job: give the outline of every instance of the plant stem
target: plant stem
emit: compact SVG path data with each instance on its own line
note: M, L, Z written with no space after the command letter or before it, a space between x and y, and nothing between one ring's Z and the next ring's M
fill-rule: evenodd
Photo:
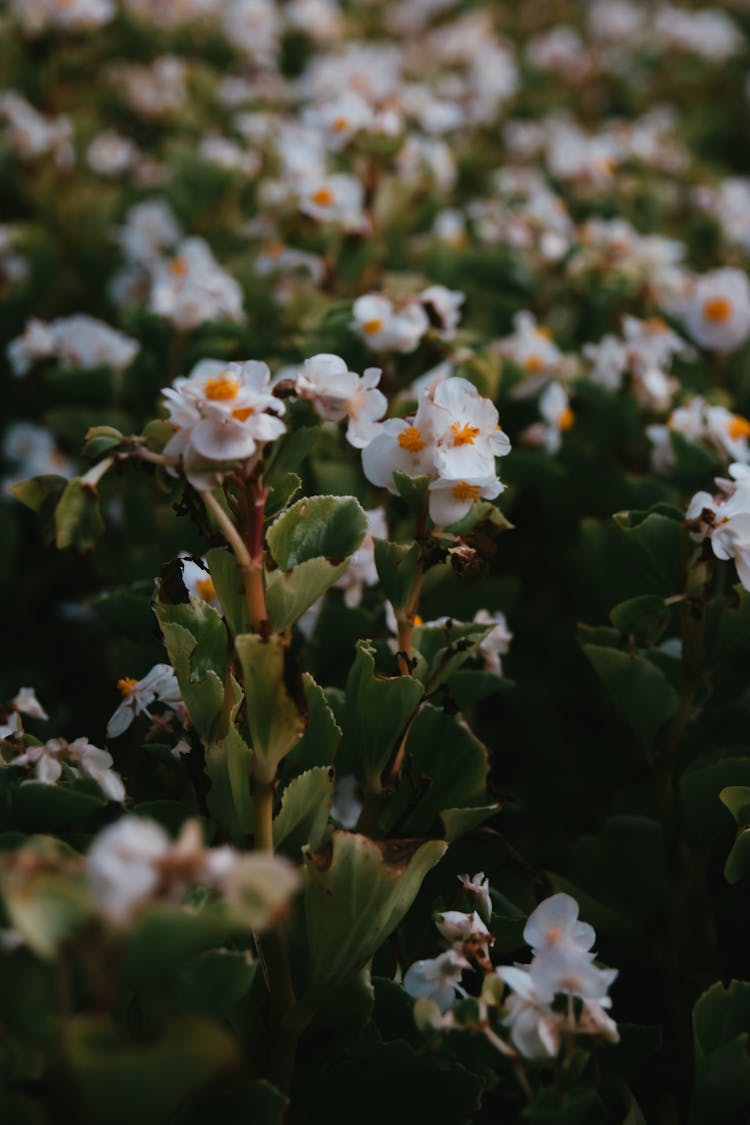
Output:
M259 505L256 500L251 513L251 527L255 549L252 554L236 527L210 489L199 492L207 510L211 513L235 555L242 578L252 627L257 632L263 632L267 622L267 615L263 585L262 548L263 512L265 501L265 491ZM260 545L256 547L257 530L260 525Z

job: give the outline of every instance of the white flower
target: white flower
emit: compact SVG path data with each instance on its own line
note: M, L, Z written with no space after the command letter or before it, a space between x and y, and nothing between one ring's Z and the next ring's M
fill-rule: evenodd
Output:
M182 702L179 686L171 665L165 664L157 664L140 680L125 678L118 681L118 687L124 697L107 724L107 738L116 738L125 731L139 714L144 714L150 717L149 707L158 702L163 704L179 714L184 706Z
M374 119L373 109L365 99L354 90L348 90L319 109L311 108L305 114L305 119L313 126L321 129L324 134L327 146L333 151L337 151L345 147L359 131L368 129Z
M398 471L414 477L434 474L430 442L429 419L424 419L418 410L416 417L387 419L381 426L376 437L362 450L362 461L364 474L371 483L379 487L387 487L393 494L397 492L394 480L394 472Z
M471 966L461 953L451 949L433 959L427 959L415 962L407 971L404 977L403 986L407 993L415 999L427 997L436 1003L441 1012L445 1012L452 1004L457 994L464 995L460 982L463 971Z
M367 233L369 229L369 221L363 212L364 194L362 184L353 176L342 172L314 180L302 188L299 199L299 206L301 211L320 222L339 223L347 232L358 233Z
M180 556L183 582L189 594L211 605L221 613L221 608L213 581L204 560L196 561L190 556L185 553Z
M277 8L273 0L228 0L223 20L224 35L233 48L259 64L271 64L278 49L278 42L281 29Z
M63 740L55 739L41 745L28 746L25 751L14 758L10 764L14 766L29 766L34 768L35 780L43 784L55 785L62 775L62 764L59 759L66 746Z
M429 411L430 427L436 445L435 464L441 478L453 480L494 476L496 457L507 455L510 450L510 442L499 426L498 412L492 401L481 395L474 385L462 378L451 377L435 384L425 397L424 401Z
M74 474L73 464L58 450L53 434L46 428L30 422L17 422L8 427L2 439L2 453L12 465L12 472L3 478L2 483L5 488L30 477L46 474L52 474L68 478Z
M626 345L617 337L611 334L607 334L597 343L586 343L582 350L583 356L592 363L591 379L595 383L613 391L619 390L622 385L624 375L628 368L628 351Z
M165 455L181 459L186 475L199 488L209 487L218 482L221 471L205 465L224 462L247 461L258 453L263 444L276 439L285 431L285 425L278 416L284 412L284 404L271 393L271 378L267 364L256 361L229 363L207 359L199 362L188 377L178 377L170 388L163 391L169 419L177 429L164 448Z
M458 876L459 881L466 892L476 898L482 915L485 921L489 921L492 914L492 904L490 894L489 878L482 872L478 872L473 876L462 874Z
M381 391L377 389L381 374L380 368L367 368L362 376L349 370L344 360L333 354L321 353L305 361L302 371L297 375L296 390L299 396L313 402L318 413L324 420L335 421L348 417L347 440L356 448L364 448L378 434L380 421L387 409L387 400Z
M415 350L431 325L428 316L421 302L410 300L397 309L388 298L379 294L373 293L362 296L355 301L352 308L354 319L351 326L374 351L409 353Z
M330 816L344 828L350 830L355 829L363 808L363 803L361 799L359 782L353 773L336 777L334 796L330 811Z
M117 241L125 257L131 262L146 266L154 263L165 249L177 243L182 238L182 231L168 203L162 199L151 199L132 206L126 214L124 224L116 230Z
M694 340L704 348L720 352L731 352L743 345L750 335L750 284L745 273L737 269L725 268L706 273L697 280L688 298L683 314L687 329Z
M567 392L560 383L553 381L546 388L539 398L539 409L543 421L526 428L521 437L527 443L542 445L551 456L558 452L562 444L563 435L573 426L575 419L574 413L570 407Z
M500 657L508 653L513 635L508 627L505 615L500 610L493 613L485 609L480 609L475 614L473 619L475 623L492 627L489 633L479 644L477 650L479 654L483 659L487 669L497 675L502 675L502 665Z
M544 326L538 326L535 318L530 312L518 312L514 318L514 333L500 342L500 352L530 375L551 374L557 370L562 360L562 355L554 342L548 329Z
M429 514L434 523L439 526L449 526L462 520L469 512L478 499L493 500L504 491L504 486L495 475L488 475L483 477L473 477L466 479L439 479L431 482L429 486Z
M5 137L10 148L23 160L33 160L50 152L58 167L68 167L74 162L74 151L71 143L72 123L67 116L46 117L41 114L23 97L15 91L10 90L0 96L0 117L4 117L7 123Z
M583 951L589 951L595 942L595 932L591 926L578 920L579 908L577 902L569 894L558 893L551 896L538 905L529 917L523 932L524 941L536 951L555 946L559 948L568 947Z
M207 321L228 320L240 322L245 319L242 290L238 283L218 264L205 240L192 236L178 245L176 257L154 264L149 301L151 311L167 318L180 330L190 330Z
M101 913L113 922L121 924L127 922L138 907L152 897L160 882L158 863L170 850L170 840L163 828L156 822L135 816L125 816L103 830L96 838L87 855L86 870L92 896Z
M116 177L130 170L136 163L140 154L137 145L128 138L121 135L112 130L107 130L94 137L86 151L86 160L90 168L97 174L108 177Z
M745 466L731 466L730 471L738 482L730 494L717 497L702 491L693 496L686 513L686 520L693 523L692 538L698 542L709 537L714 555L721 560L733 559L741 583L746 590L750 590L750 477L742 472Z
M34 688L25 687L21 687L16 695L10 702L11 707L16 711L33 718L44 720L48 720L49 716L42 706L37 698Z
M555 994L548 990L540 991L527 969L521 966L503 966L496 969L497 974L512 990L506 1001L506 1013L503 1019L504 1026L509 1027L511 1042L525 1058L555 1058L559 1050L562 1016L552 1010L550 1006Z
M37 360L55 357L63 369L107 367L120 371L128 367L140 351L140 345L138 341L85 314L76 314L46 323L33 318L27 324L24 334L10 342L7 352L14 374L18 376L25 375Z
M441 285L431 285L420 293L420 301L428 315L430 322L435 328L440 338L448 340L453 338L460 319L460 310L465 300L465 295L459 291L451 290Z
M85 738L80 738L67 745L66 753L71 762L75 763L82 776L91 778L98 784L107 798L118 803L124 801L126 794L125 787L120 776L112 769L113 759L110 753L93 745Z

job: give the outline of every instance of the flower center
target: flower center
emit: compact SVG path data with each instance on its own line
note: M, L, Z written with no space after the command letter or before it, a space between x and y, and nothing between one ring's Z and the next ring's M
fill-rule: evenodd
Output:
M468 423L461 425L455 421L451 426L451 430L453 434L453 446L473 445L476 438L480 432L478 427L472 426Z
M539 325L536 329L537 335L543 339L547 341L552 341L552 332L547 326L543 325Z
M255 409L250 406L239 408L232 411L232 417L242 422L255 413Z
M526 370L532 373L538 373L543 369L544 363L541 357L537 354L533 353L526 358L524 366L525 366Z
M207 379L204 390L205 397L211 401L230 401L236 398L239 393L240 387L239 381L234 377L226 373L224 373L216 377L212 377Z
M123 697L125 697L131 694L137 686L139 681L137 679L130 677L125 677L117 680L117 686Z
M575 420L575 415L573 411L570 407L566 407L561 413L558 420L559 429L563 432L567 432L573 425Z
M330 206L334 200L333 192L328 187L321 187L314 192L311 197L313 202L320 206Z
M735 440L750 437L750 421L739 415L735 415L727 422L727 430L730 437Z
M345 116L339 116L333 120L332 127L335 132L342 132L347 129L349 122Z
M559 940L563 931L561 926L556 926L549 930L546 935L548 943L553 944Z
M363 329L366 334L373 335L381 331L383 327L383 320L379 318L373 318L363 323Z
M417 453L424 449L426 444L419 429L415 426L408 426L398 437L398 444L405 450L411 453Z
M172 259L169 264L169 272L176 277L182 277L186 275L188 271L188 265L184 258L178 256Z
M213 582L210 577L197 580L196 587L199 596L204 600L209 601L216 598L216 590Z
M652 333L660 333L667 330L667 324L660 318L656 317L652 317L644 320L644 327L647 332Z
M703 308L704 315L706 319L715 324L720 324L724 323L730 318L732 311L732 304L726 297L715 297L705 302Z
M459 501L463 502L468 501L474 501L480 498L480 486L471 484L465 481L459 481L453 486L451 491L454 498Z

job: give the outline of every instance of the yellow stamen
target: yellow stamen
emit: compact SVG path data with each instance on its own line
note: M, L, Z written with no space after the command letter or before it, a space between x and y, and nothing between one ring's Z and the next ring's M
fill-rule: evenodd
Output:
M339 116L333 120L332 127L335 132L341 132L347 129L349 125L349 120L344 116Z
M188 265L184 258L180 257L174 257L169 264L169 272L176 277L181 277L188 273Z
M117 686L123 697L130 695L137 686L139 681L137 679L130 677L125 677L117 680Z
M537 373L544 369L544 362L538 354L534 353L527 357L524 365L527 371L531 373Z
M575 419L575 415L573 411L570 407L566 407L560 414L558 421L559 428L563 433L568 431L573 426Z
M457 421L451 425L451 430L453 434L453 446L472 445L480 432L479 428L466 423L461 426Z
M537 335L548 341L552 340L552 332L548 327L543 325L538 325L536 331L537 331Z
M383 320L378 318L374 318L363 323L363 329L366 334L373 335L381 331L383 327Z
M735 415L727 422L727 430L730 437L735 440L750 437L750 421L739 415Z
M563 930L561 926L557 926L549 930L547 934L547 939L548 943L553 944L557 942L562 935Z
M473 501L479 499L480 493L480 486L471 484L464 481L459 481L453 487L451 491L454 498L463 502L468 500Z
M423 439L421 431L416 426L408 426L398 437L398 443L402 448L411 453L417 453L424 449L426 444Z
M656 317L652 317L644 320L644 327L647 332L652 333L660 333L667 330L667 324L660 318Z
M413 622L415 626L422 626L424 623L424 621L420 614L414 614L414 622Z
M197 580L196 587L197 591L200 597L206 601L210 601L216 598L216 590L213 582L210 577Z
M209 400L214 401L230 401L236 398L239 393L240 387L239 381L234 377L227 373L222 373L221 375L207 379L204 390L205 397Z
M706 319L715 324L720 324L725 322L730 318L732 311L732 303L726 297L715 297L705 302L703 306L703 312Z
M242 422L255 413L255 409L249 406L248 407L238 408L232 411L232 417Z
M320 206L330 206L334 201L334 197L332 192L329 188L323 187L316 190L311 197L313 202Z

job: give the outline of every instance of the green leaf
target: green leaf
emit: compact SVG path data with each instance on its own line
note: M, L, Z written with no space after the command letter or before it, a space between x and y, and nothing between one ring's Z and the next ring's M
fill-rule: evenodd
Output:
M56 545L60 549L73 548L84 553L93 549L97 540L105 532L105 525L101 513L97 488L82 478L74 478L66 485L55 510Z
M429 477L425 476L413 477L397 470L393 475L395 486L399 495L415 513L422 514L427 510L428 498Z
M41 958L52 958L57 954L58 946L90 920L91 909L85 878L82 872L57 872L51 869L71 850L50 837L35 837L22 854L29 859L26 868L16 863L12 856L0 872L0 892L11 926L18 930L28 947Z
M750 1026L750 984L733 980L727 989L719 982L710 987L697 1001L693 1010L693 1025L696 1061L696 1073L690 1117L691 1125L702 1125L704 1121L719 1122L737 1119L741 1111L745 1120L750 1102L750 1059L748 1033Z
M415 673L431 694L465 663L476 651L479 645L491 631L493 627L471 622L458 622L450 620L444 624L438 625L419 626L414 630L413 639L414 646L424 661L423 666L418 666Z
M321 766L307 771L294 778L283 791L280 810L273 823L274 848L296 859L301 848L307 845L314 850L320 845L328 823L328 817L334 794L334 771L329 767Z
M618 513L614 518L626 539L628 546L634 553L634 558L643 571L644 582L660 588L667 597L681 590L681 512L664 514L663 510L648 513L632 512Z
M584 644L583 650L602 683L612 703L646 748L650 748L659 732L674 714L678 701L677 694L662 671L645 657L593 644Z
M236 1043L214 1020L183 1015L162 1027L158 1036L144 1041L132 1041L105 1015L78 1016L64 1025L65 1051L71 1075L87 1120L94 1121L99 1125L131 1125L135 1119L142 1125L164 1125L184 1101L197 1094L210 1082L239 1063Z
M409 545L391 542L381 539L374 539L374 558L382 592L396 610L402 609L410 600L418 573L421 552L418 544L414 542Z
M287 508L296 494L300 491L302 484L301 478L296 473L290 472L279 479L278 483L269 490L265 507L266 517L270 518Z
M123 434L114 427L106 425L100 425L88 428L85 437L85 443L83 449L83 455L90 460L97 461L104 457L122 444L125 439Z
M320 766L329 766L333 764L342 735L325 692L308 673L302 673L302 679L308 714L308 722L303 736L287 755L284 761L284 772L287 777Z
M108 801L94 781L75 782L69 785L50 785L35 781L29 781L14 788L11 797L12 820L14 824L28 832L64 832L74 830L85 830Z
M51 514L59 498L68 484L67 478L49 473L21 481L11 486L10 491L26 507L40 515L46 513Z
M267 531L267 541L271 553L280 570L287 571L309 560L323 558L334 564L345 561L360 547L367 533L367 518L357 500L352 497L330 496L315 496L300 500L274 522Z
M679 790L687 834L693 842L707 846L726 830L729 821L719 801L724 801L724 793L741 792L743 783L750 785L750 757L722 753L698 759L685 769L679 779ZM748 819L745 823L750 823L750 788L746 788L742 799Z
M632 638L635 644L646 647L657 642L667 627L670 619L669 609L664 604L663 599L655 595L643 595L620 603L611 610L610 619L621 633Z
M400 923L413 901L427 872L439 862L448 847L443 841L375 841L363 836L335 830L327 847L321 852L306 851L304 872L305 892L305 912L309 951L308 992L301 1002L314 1009L331 988L349 979L364 967L378 948Z
M444 836L448 843L452 843L481 825L497 813L501 806L495 803L462 808L450 808L441 810L440 817L443 827Z
M311 605L319 599L344 572L348 564L346 560L335 565L325 558L315 558L302 563L289 571L275 570L268 574L266 580L266 606L271 627L278 632L294 624Z
M255 634L244 634L236 637L235 646L242 668L247 708L247 718L256 765L255 775L258 780L273 781L279 762L299 741L304 733L308 717L307 705L302 680L289 646L283 637L275 635L265 638Z
M725 788L719 793L719 797L723 804L727 807L734 817L738 825L745 827L750 825L750 786L734 785Z
M489 765L487 749L471 731L464 721L426 703L412 722L406 741L406 756L398 790L390 802L386 814L386 823L390 832L397 824L403 835L424 835L431 831L438 816L446 810L458 810L469 804L487 805L486 782ZM460 823L455 816L449 818L455 831ZM480 822L487 816L484 808L479 816Z
M221 611L232 635L251 632L252 628L242 579L233 553L229 547L217 547L208 551L205 556L211 578L221 607Z
M253 831L253 806L250 788L250 767L252 752L232 720L228 734L221 740L209 743L206 748L205 759L205 770L212 783L207 796L207 804L212 815L235 842L240 843ZM238 693L237 698L241 700L239 685L235 685Z
M188 604L167 605L159 603L154 607L167 651L193 724L204 742L214 740L222 716L224 701L224 686L227 674L227 629L217 611L204 600L191 597Z
M380 775L394 752L409 720L419 706L423 691L422 685L411 676L381 677L375 671L374 648L369 641L362 640L357 642L355 658L347 679L345 709L343 718L344 752L351 754L358 765L369 790L376 791L380 788Z

